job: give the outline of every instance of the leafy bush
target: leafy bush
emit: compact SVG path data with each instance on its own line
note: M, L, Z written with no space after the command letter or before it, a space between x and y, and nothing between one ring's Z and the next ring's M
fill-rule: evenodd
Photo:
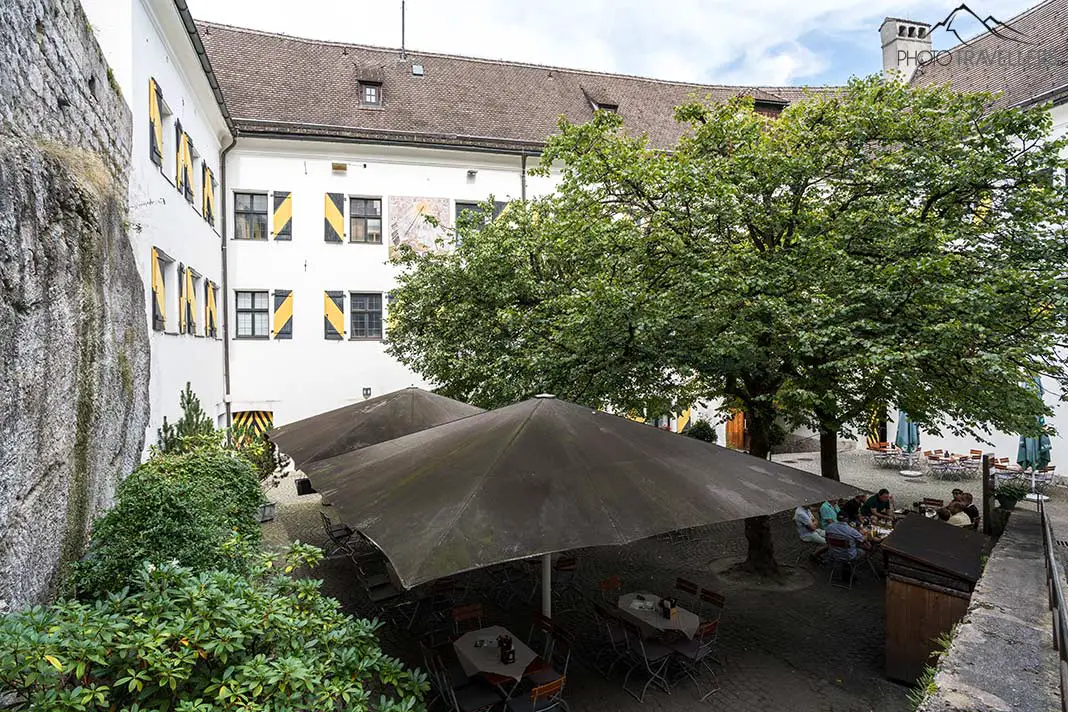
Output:
M270 440L268 432L260 432L257 428L250 426L240 426L234 425L230 430L228 441L229 447L249 461L257 473L261 481L265 480L278 471L283 469L289 464L290 460L287 456L281 454Z
M297 580L286 575L298 566L316 564L323 554L319 549L296 543L285 556L284 574L271 565L271 555L260 555L248 575L222 571L199 572L172 564L140 566L133 593L124 592L93 603L66 601L0 618L0 699L10 695L9 705L30 712L100 712L120 709L195 712L302 710L341 710L399 712L426 710L421 698L427 687L424 675L383 654L374 633L379 624L347 617L332 598L321 596L318 580Z
M717 435L715 429L709 421L703 419L699 419L692 423L689 429L683 433L690 437L707 442L714 443L717 441Z
M259 542L260 530L256 515L262 495L257 477L244 459L218 449L207 449L179 455L160 455L138 467L117 489L115 506L94 523L88 556L73 566L71 581L79 595L98 596L121 590L146 561L157 565L172 561L197 571L212 569L241 570L244 561L222 546L236 534L251 542Z

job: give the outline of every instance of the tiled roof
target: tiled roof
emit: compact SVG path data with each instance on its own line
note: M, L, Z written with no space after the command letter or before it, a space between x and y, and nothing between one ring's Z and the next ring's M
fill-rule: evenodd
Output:
M809 97L839 93L844 88L841 86L774 86L770 87L760 87L765 91L781 98L788 103L795 103Z
M1024 105L1050 100L1061 102L1068 100L1068 0L1047 0L1004 23L1023 35L1026 44L1007 39L1012 33L1001 29L999 35L985 33L919 67L911 80L912 85L949 84L953 88L960 91L1004 91L998 106Z
M246 134L300 135L536 152L556 129L559 115L579 124L592 118L594 102L616 105L630 133L647 133L653 146L671 147L684 129L673 118L673 109L693 97L726 100L739 95L748 96L772 111L788 103L776 93L756 87L702 85L527 64L409 51L403 60L400 50L304 39L200 21L199 31L239 131ZM382 107L360 107L359 80L382 82ZM423 65L424 76L413 76L412 64Z

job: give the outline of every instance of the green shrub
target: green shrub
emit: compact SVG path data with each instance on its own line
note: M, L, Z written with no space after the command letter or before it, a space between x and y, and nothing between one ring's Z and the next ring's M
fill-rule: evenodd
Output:
M1010 481L995 488L994 492L994 496L999 498L1010 499L1016 501L1023 499L1029 492L1028 487L1022 483Z
M198 572L171 564L140 566L133 590L90 603L66 601L0 617L0 697L14 708L31 712L101 712L113 710L161 710L177 712L336 710L403 712L426 710L421 698L427 687L424 675L383 654L374 633L379 624L347 617L333 599L320 595L319 581L294 579L287 575L297 566L314 565L323 555L317 548L296 544L285 556L284 574L271 565L271 555L260 555L246 575L223 571Z
M689 429L683 433L690 437L707 442L713 443L717 442L717 435L714 426L705 419L699 419L692 423Z
M259 542L260 530L256 514L262 495L257 476L245 460L216 447L179 455L159 455L137 468L118 488L114 507L94 522L88 555L73 566L71 581L78 595L97 596L121 590L146 561L157 565L172 561L197 571L212 569L241 570L242 559L222 546L236 534L251 542Z
M242 456L252 465L260 480L266 480L277 471L285 468L289 462L289 458L279 452L269 438L269 432L261 432L253 426L239 426L235 425L230 428L228 447Z
M187 452L200 447L221 443L221 436L215 429L212 421L203 410L196 394L191 391L191 385L188 381L185 388L180 394L180 405L184 415L174 424L169 424L165 417L161 428L157 430L157 442L153 449L154 453L173 454Z

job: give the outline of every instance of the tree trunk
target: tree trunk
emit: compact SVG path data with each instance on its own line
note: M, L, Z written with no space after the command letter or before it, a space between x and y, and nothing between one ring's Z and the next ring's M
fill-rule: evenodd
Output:
M820 452L821 472L822 476L836 481L840 481L840 476L838 464L838 435L837 430L831 430L825 427L821 427L820 432Z
M775 559L769 520L769 516L758 516L745 519L745 533L748 543L747 559L742 566L744 570L764 578L780 577L780 569ZM755 417L750 420L750 455L766 460L770 452L770 431L773 420Z

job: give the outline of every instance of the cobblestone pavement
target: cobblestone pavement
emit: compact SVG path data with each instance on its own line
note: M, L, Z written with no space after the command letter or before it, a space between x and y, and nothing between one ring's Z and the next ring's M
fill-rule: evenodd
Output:
M789 566L793 590L752 590L712 573L716 564L745 555L743 523L726 523L689 531L682 536L648 539L623 547L602 547L575 552L581 562L575 588L592 596L597 581L615 573L624 580L624 592L640 590L669 594L677 576L685 576L728 597L719 629L723 666L715 666L719 690L701 705L689 681L669 695L651 688L643 705L620 690L620 674L607 679L584 663L595 648L596 629L589 604L577 595L555 606L554 620L575 632L583 653L568 673L567 698L572 712L649 709L670 712L715 708L744 710L783 709L799 712L895 712L909 709L908 688L883 680L884 583L867 571L860 573L852 591L828 585L828 570L804 563L807 551L794 534L788 511L771 519L778 562ZM322 546L327 545L318 512L337 517L332 508L321 506L318 496L297 498L291 477L271 492L270 498L278 503L276 520L264 525L265 545L277 547L296 539ZM874 468L868 453L848 451L841 454L842 480L870 491L885 486L893 492L900 507L927 496L947 498L952 487L978 488L978 480L960 484L930 480L907 481L894 470ZM469 587L466 599L486 602L490 618L509 627L517 636L526 637L530 613L538 598L532 594L533 579L511 589L523 594L504 602L502 581L508 566L463 575ZM345 556L328 558L313 574L324 579L323 592L337 598L346 610L359 616L373 614L357 583L355 567ZM402 609L380 632L385 650L418 666L416 641L422 631L419 623L407 630L407 609ZM819 470L818 453L776 455L776 460L813 471Z

